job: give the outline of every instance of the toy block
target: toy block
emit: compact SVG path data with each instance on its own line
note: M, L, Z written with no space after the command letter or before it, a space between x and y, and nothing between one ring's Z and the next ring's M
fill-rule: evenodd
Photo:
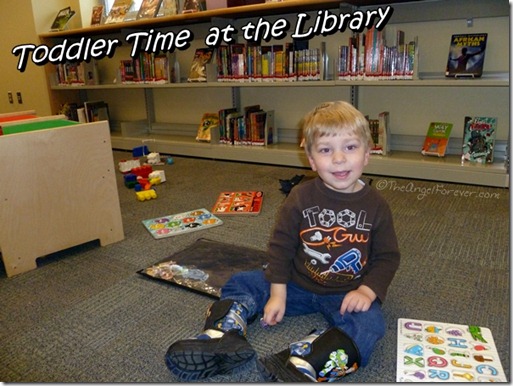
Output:
M149 182L151 186L155 185L159 185L161 182L161 181L160 177L154 177L149 179Z
M148 177L151 179L154 178L160 178L160 182L162 183L166 181L165 172L164 170L155 170L151 172Z
M150 153L148 147L145 145L141 146L140 146L133 148L132 153L133 157L138 157L145 156Z
M157 198L157 195L155 190L154 189L150 189L148 190L144 190L137 192L136 191L136 196L137 200L141 201L149 200Z
M134 174L130 173L123 175L124 179L124 183L126 187L131 189L132 188L137 184L137 176Z
M161 162L160 154L155 152L151 152L153 153L148 154L147 159L147 163L153 165L160 164Z
M122 160L118 162L118 167L120 172L123 173L127 173L131 171L131 169L142 166L140 164L140 163L139 159L135 159L131 160Z
M132 169L131 172L139 177L146 178L148 178L149 174L153 171L151 165L144 165Z

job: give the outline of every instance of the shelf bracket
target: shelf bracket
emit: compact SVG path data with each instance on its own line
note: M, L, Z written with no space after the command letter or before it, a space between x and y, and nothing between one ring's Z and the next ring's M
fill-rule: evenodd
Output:
M232 90L231 95L232 93L232 107L236 108L238 110L236 111L241 111L240 94L240 87L232 87L231 90Z
M354 107L358 109L358 86L351 86L350 89L350 102Z
M155 114L154 99L152 90L149 88L145 88L144 91L145 105L147 121L147 134L151 133L153 124L155 121Z

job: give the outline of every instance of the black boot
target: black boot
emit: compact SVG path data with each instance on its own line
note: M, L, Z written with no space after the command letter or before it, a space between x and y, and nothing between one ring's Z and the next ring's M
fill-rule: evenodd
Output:
M203 333L196 338L177 341L170 346L166 354L166 363L171 372L183 381L192 381L206 378L219 374L225 374L247 363L255 357L256 353L244 336L246 331L245 315L241 315L242 306L232 300L226 299L212 304L207 313L207 317Z
M265 379L272 381L277 379L286 382L330 382L356 371L360 364L360 355L358 349L350 337L337 327L332 327L321 333L313 332L301 341L292 343L289 348L278 353L265 358L262 363L266 370Z

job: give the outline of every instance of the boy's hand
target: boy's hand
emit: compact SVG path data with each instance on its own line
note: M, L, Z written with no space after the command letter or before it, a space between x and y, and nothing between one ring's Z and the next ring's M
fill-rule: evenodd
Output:
M341 305L340 310L340 314L342 315L346 312L363 312L368 311L372 303L376 299L376 295L373 290L366 286L362 284L358 289L348 292L344 298Z
M285 311L285 302L283 302L279 299L271 297L267 303L264 309L263 321L269 326L273 326L282 321Z
M264 314L262 319L264 323L270 326L276 325L277 323L281 322L285 313L286 305L286 284L276 284L272 283L271 286L271 294L269 299L264 308Z

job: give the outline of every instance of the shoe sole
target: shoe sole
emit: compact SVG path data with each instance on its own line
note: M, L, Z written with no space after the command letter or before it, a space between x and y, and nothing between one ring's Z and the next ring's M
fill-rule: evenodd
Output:
M311 383L312 380L296 369L295 366L291 365L288 360L291 350L287 349L278 353L270 355L260 360L260 365L256 367L266 382L305 383Z
M179 341L170 346L166 354L166 363L171 372L183 381L192 381L207 378L215 375L227 373L249 362L256 354L254 350L244 337L240 336L237 332L228 332L221 338L216 338L203 340L195 339L185 340Z

